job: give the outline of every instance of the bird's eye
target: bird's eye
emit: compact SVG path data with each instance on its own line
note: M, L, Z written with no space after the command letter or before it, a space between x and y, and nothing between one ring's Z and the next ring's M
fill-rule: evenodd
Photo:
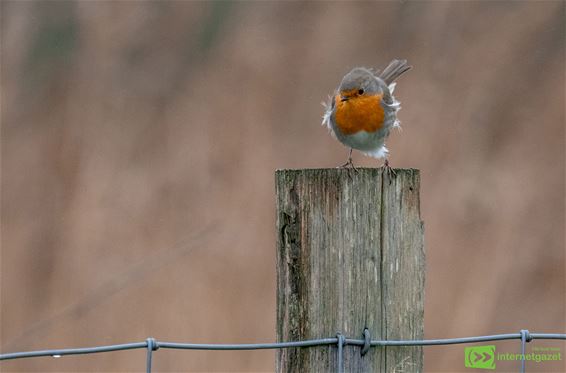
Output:
M364 89L359 89L358 92L359 95L363 95L364 93Z

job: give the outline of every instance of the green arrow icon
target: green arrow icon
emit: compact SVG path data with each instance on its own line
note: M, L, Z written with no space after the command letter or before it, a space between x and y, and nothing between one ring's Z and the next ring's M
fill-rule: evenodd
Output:
M496 369L495 358L495 345L489 345L485 346L481 346L465 347L465 367L469 368L492 369Z

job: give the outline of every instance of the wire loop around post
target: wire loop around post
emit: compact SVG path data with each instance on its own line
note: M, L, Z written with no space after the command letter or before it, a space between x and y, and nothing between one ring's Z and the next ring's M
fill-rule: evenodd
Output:
M366 327L363 332L364 342L363 346L361 350L361 356L364 356L370 350L371 344L371 336L369 331Z
M337 333L336 337L337 337L338 352L337 363L337 372L339 373L343 373L344 371L343 350L344 345L345 346L346 342L346 338L341 333Z

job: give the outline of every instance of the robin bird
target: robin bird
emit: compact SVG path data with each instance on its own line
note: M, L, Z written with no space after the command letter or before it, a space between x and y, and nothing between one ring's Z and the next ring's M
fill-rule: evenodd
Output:
M352 160L352 150L356 149L371 157L385 159L384 166L388 172L392 172L387 159L388 150L385 146L385 141L389 135L391 128L399 127L400 123L397 118L397 112L400 108L400 104L392 94L396 85L395 80L402 74L411 68L405 60L393 60L382 72L378 74L369 69L359 67L355 68L345 75L329 104L323 104L326 108L322 123L328 127L333 135L342 143L350 148L348 160L342 167L351 167L355 169Z

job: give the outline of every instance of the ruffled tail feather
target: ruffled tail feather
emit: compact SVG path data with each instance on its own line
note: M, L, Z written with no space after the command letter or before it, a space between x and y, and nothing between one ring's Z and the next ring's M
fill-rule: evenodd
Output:
M391 62L381 73L379 77L389 86L401 75L413 67L408 64L406 60L398 60L396 59Z

